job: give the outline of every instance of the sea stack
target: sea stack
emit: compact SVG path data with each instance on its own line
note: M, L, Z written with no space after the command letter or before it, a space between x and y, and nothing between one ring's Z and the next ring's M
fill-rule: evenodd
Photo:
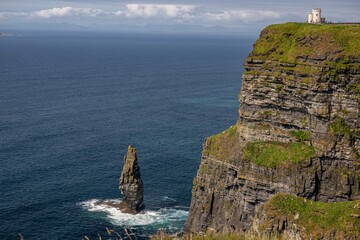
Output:
M140 173L140 169L138 165L138 162L136 150L133 146L129 145L127 153L124 157L124 163L120 178L120 190L123 195L123 199L119 207L122 212L132 214L136 214L142 211L145 208L143 200L144 198L144 193L143 184Z

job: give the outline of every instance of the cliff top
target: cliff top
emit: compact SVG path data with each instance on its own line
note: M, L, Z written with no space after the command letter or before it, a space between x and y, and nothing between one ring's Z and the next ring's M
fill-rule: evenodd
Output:
M295 63L310 59L323 65L327 65L331 67L336 67L340 64L355 63L360 64L360 24L350 24L346 25L338 24L330 24L326 25L318 24L296 23L285 23L281 24L271 25L267 27L261 32L260 37L254 45L254 49L249 57L255 57L260 59L277 60L282 62Z

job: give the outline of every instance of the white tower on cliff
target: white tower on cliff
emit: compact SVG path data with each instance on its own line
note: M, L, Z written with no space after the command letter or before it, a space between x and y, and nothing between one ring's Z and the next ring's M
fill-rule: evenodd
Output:
M313 8L311 13L308 14L308 23L323 23L325 22L325 18L321 18L321 8Z

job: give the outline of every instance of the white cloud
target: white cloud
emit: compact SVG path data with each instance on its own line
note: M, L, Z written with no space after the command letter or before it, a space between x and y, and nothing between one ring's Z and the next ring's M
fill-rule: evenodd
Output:
M5 19L17 17L19 18L20 17L25 17L29 15L27 13L19 12L0 12L0 19Z
M207 12L203 15L206 20L213 21L232 21L253 22L257 22L266 20L277 19L281 18L282 16L280 13L271 11L265 11L243 10L234 10L232 11L226 11L213 13L211 12Z
M81 19L83 23L87 22L89 23L100 20L104 23L114 23L115 19L121 20L123 23L140 24L145 22L149 23L152 21L157 23L162 22L177 23L196 24L211 25L213 24L227 26L235 26L244 23L255 23L270 20L276 20L282 18L286 18L286 16L278 12L270 11L240 10L226 10L222 11L206 10L205 6L185 5L163 4L127 4L117 9L105 11L100 9L92 8L87 8L73 7L69 6L52 8L29 12L0 12L0 19L10 19L14 20L19 19L46 19L50 22L52 18L56 21L60 19L66 19L66 21L75 23ZM95 20L88 20L92 18Z
M143 18L152 18L156 17L175 18L180 18L187 15L191 13L195 10L196 6L192 5L180 5L158 4L127 4L126 6L127 10L125 14L126 17L130 17L134 18L138 17Z
M17 18L21 17L30 18L46 18L44 19L54 18L75 17L75 16L80 17L98 17L103 16L109 14L100 9L84 8L75 8L67 6L65 7L61 7L41 10L37 11L29 12L0 12L0 18L6 19L11 18Z
M63 17L82 16L91 17L95 17L100 15L104 13L103 11L99 9L85 8L62 7L58 8L54 8L37 11L33 12L29 14L29 17L42 18Z

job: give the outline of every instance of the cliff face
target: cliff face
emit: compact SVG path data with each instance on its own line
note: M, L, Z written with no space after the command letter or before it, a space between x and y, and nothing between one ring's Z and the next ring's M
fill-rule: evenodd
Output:
M207 138L204 144L200 168L194 181L193 192L189 216L184 228L185 232L203 233L209 231L219 232L228 231L246 231L253 227L255 214L262 215L256 210L277 193L286 193L321 202L340 202L360 199L360 54L360 25L319 25L288 23L268 27L264 29L244 65L245 71L242 78L242 87L239 99L239 118L236 124L222 133Z

